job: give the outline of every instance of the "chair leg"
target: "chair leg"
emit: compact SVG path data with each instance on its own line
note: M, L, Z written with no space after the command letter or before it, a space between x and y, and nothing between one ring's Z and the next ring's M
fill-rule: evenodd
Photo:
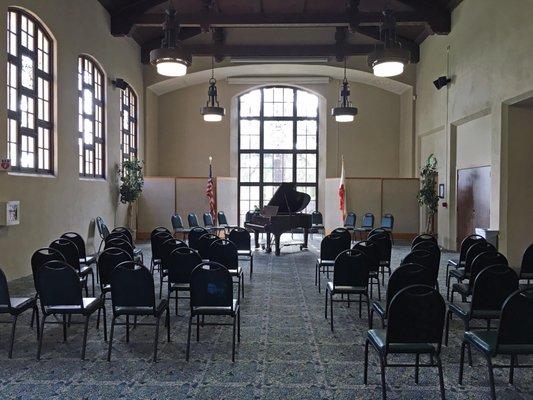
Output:
M334 331L333 312L333 294L330 290L330 315L331 319L330 323L331 325L331 329L332 333Z
M458 381L461 386L463 382L464 360L464 355L465 351L466 343L463 341L461 345L460 361L459 368L459 376Z
M43 317L41 323L40 335L39 338L37 356L37 360L40 360L40 357L42 348L42 344L44 333L44 328L46 316L43 312Z
M370 301L367 293L366 297L367 313L367 318L369 321L370 317Z
M445 393L444 380L442 362L440 356L440 354L436 354L435 357L436 357L438 370L439 376L439 383L441 395L441 400L445 400Z
M107 341L107 317L106 315L105 302L102 306L103 319L104 331L104 341Z
M384 357L380 355L380 361L381 373L382 393L382 399L385 400L386 400L386 388L385 369L385 361Z
M512 384L514 383L514 374L515 360L515 356L513 355L511 355L510 366L509 383Z
M377 277L377 282L378 296L378 300L381 301L381 292L379 280L379 277Z
M232 362L236 361L235 360L235 347L236 329L236 319L234 315L233 320L233 332L232 349Z
M361 318L362 314L362 296L363 295L359 294L358 306L359 310L359 318Z
M89 314L88 316L86 316L84 323L84 330L82 346L81 359L84 360L85 360L86 348L87 341L88 327L90 316Z
M113 316L111 324L111 328L110 333L108 348L107 361L109 362L111 359L111 355L113 339L115 325L115 321L116 317L114 316Z
M364 384L367 384L368 378L368 357L369 341L367 338L365 341L364 360Z
M63 339L65 343L67 340L67 328L66 315L64 314L62 318L63 318Z
M418 384L419 382L419 369L420 355L417 353L415 357L415 383Z
M324 315L325 319L327 319L327 315L328 301L328 289L326 286L325 301L325 306Z
M200 320L199 315L197 315L197 319L196 328L197 326L196 339L198 343L200 339Z
M167 308L166 314L166 318L167 336L167 342L170 342L170 308Z
M372 309L370 309L369 324L369 329L372 329L373 327L373 322L374 310Z
M126 315L126 343L129 343L129 315Z
M451 316L451 312L449 309L446 316L445 334L445 345L448 346L449 338L449 324Z
M160 316L156 317L155 329L154 348L153 362L155 363L157 360L157 352L158 346L159 330L160 320Z
M188 331L187 341L186 354L186 361L189 361L190 345L191 336L191 332L192 322L193 317L192 314L189 318Z
M246 297L245 296L244 289L244 275L241 271L241 273L239 277L240 282L241 282L242 298Z
M163 298L162 297L163 280L163 278L162 269L160 269L160 282L159 299Z
M250 256L250 280L252 279L253 271L253 256Z
M39 339L40 333L39 313L39 312L37 304L35 304L33 309L32 316L35 315L36 322L37 340Z
M494 379L493 368L492 362L490 356L487 356L487 364L489 375L489 381L491 393L491 398L492 400L496 400L495 385Z
M240 342L241 336L241 318L240 307L237 313L237 332L238 330L237 336L238 342Z
M12 356L13 348L14 344L16 327L17 320L18 316L17 315L13 315L12 318L12 327L10 341L9 354L8 356L11 360Z

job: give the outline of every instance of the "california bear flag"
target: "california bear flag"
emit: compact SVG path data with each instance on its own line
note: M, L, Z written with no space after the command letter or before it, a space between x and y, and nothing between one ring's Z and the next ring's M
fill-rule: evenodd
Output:
M339 209L341 210L343 219L345 218L346 214L346 196L345 177L344 158L342 155L341 168L341 175L339 189L338 193L339 197Z

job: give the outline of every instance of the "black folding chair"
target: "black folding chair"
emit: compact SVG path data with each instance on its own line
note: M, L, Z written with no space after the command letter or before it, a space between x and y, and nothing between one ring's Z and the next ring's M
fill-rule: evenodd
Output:
M322 213L316 210L311 213L311 220L312 224L309 233L313 234L316 233L320 233L324 234L325 232L325 228Z
M154 229L151 233L150 237L151 251L151 257L150 270L153 275L155 270L159 268L159 265L161 261L161 257L159 249L162 243L169 239L173 239L173 236L166 228L161 227Z
M85 359L86 346L89 320L91 315L96 311L102 309L104 317L104 340L107 340L106 319L105 307L103 299L92 297L83 297L78 272L67 263L59 261L49 261L38 269L38 286L37 290L39 295L41 306L42 316L39 341L37 355L37 359L40 359L46 319L51 315L63 315L63 337L65 342L67 339L67 315L69 320L69 324L75 323L70 320L71 315L82 315L84 318L84 331L81 358Z
M190 292L191 297L190 302L190 314L188 327L188 331L186 355L186 360L189 361L191 333L192 325L196 325L196 340L200 341L200 326L215 325L233 325L232 363L235 359L235 346L236 328L237 330L237 339L240 343L240 309L238 299L233 298L233 282L232 277L228 270L221 264L214 262L204 262L196 267L191 273ZM233 323L209 322L204 321L204 316L228 316L233 319ZM196 322L192 323L195 316ZM199 320L201 315L202 321Z
M50 243L49 247L59 251L64 256L66 263L72 267L77 272L81 282L85 285L86 296L88 296L88 289L87 278L90 274L92 283L92 292L94 297L95 291L95 281L93 269L89 266L82 266L80 263L80 253L75 243L69 239L61 238Z
M253 253L251 247L251 238L250 234L247 230L243 228L238 227L231 229L227 238L234 243L237 248L239 258L241 259L243 257L249 261L250 267L250 279L252 279L253 271Z
M238 290L244 299L244 276L242 268L238 264L238 251L234 243L226 239L219 239L210 244L209 253L208 260L223 265L228 271L232 277L237 279L238 286Z
M186 247L181 247L172 251L166 264L168 269L168 286L167 288L168 300L175 299L175 314L178 315L178 303L179 299L189 299L191 296L179 296L180 292L190 292L190 281L192 270L198 265L202 263L202 260L198 253L193 249ZM172 297L172 293L176 293L174 297Z
M181 240L185 240L186 236L190 230L190 229L184 227L183 222L181 216L177 213L176 213L171 216L171 222L174 233L174 235L181 235Z
M388 213L382 216L381 223L381 229L382 229L390 234L391 240L394 245L393 235L394 223L394 217L392 214Z
M472 330L465 332L461 350L459 377L459 385L463 383L464 353L466 346L472 346L484 356L487 361L491 394L492 400L496 399L495 386L493 368L510 368L509 383L513 385L515 368L531 368L531 365L518 365L518 355L533 355L533 312L533 288L527 288L515 292L508 297L503 305L500 317L500 323L497 331L484 331ZM493 365L492 359L500 355L510 355L511 359L509 366Z
M447 286L449 285L449 278L448 280L449 272L449 268L452 267L456 269L460 268L464 268L465 261L467 252L472 245L480 241L485 241L486 239L479 235L474 234L468 236L462 240L460 248L460 253L458 259L449 259L446 266L446 270Z
M160 282L159 289L159 298L162 299L163 285L166 280L164 278L168 278L168 274L169 264L171 261L170 256L173 251L179 248L188 248L186 244L182 241L171 237L166 240L161 244L159 248L159 252L161 257L160 268L160 273L159 278Z
M382 285L386 284L385 283L385 272L387 271L390 279L391 271L392 273L391 266L392 244L390 234L387 232L376 232L368 236L367 240L374 243L378 246L380 255L380 270L382 277Z
M238 228L238 225L230 225L224 212L222 211L218 211L217 214L218 226L222 229L223 229L226 235L233 229Z
M353 212L348 212L346 215L344 223L344 228L349 231L351 239L353 234L356 227L356 222L357 218L355 213Z
M27 310L31 309L36 316L37 336L37 340L39 337L39 315L36 297L11 297L9 291L7 279L2 269L0 269L0 314L9 314L11 317L11 321L0 321L0 323L12 323L8 356L11 360L12 356L15 337L15 333L18 316Z
M355 244L352 248L354 250L358 250L366 254L368 259L369 277L370 297L373 298L373 286L377 285L378 299L381 300L381 293L379 275L379 268L380 254L378 246L375 242L367 241L361 241Z
M189 231L188 236L188 247L192 248L196 250L199 250L199 238L205 234L209 233L205 228L199 227L194 227Z
M402 264L418 264L423 266L427 268L431 272L432 276L433 285L438 289L438 283L439 261L439 257L437 253L425 250L413 250L402 260Z
M359 302L359 318L361 318L363 297L367 306L367 314L370 319L370 307L368 290L369 276L369 259L365 253L356 249L344 251L337 256L335 262L332 281L328 281L326 285L325 298L325 317L327 320L328 299L328 295L330 300L330 318L331 331L333 332L334 328L333 315L333 302L346 302L349 307L351 302ZM354 295L359 296L358 300L351 300L349 295ZM334 296L339 294L343 297L335 300ZM347 296L345 300L344 295Z
M531 284L531 280L533 280L533 244L531 244L525 251L522 258L519 275L519 280L526 280L528 285Z
M199 227L198 221L197 217L195 213L189 213L187 218L189 227L190 229L194 228Z
M69 239L76 244L80 257L79 264L89 266L96 263L96 256L94 255L86 256L86 247L84 239L78 233L72 232L68 232L61 235L61 238Z
M156 304L155 295L155 289L152 275L148 269L141 264L133 262L125 262L118 265L111 273L111 286L113 317L112 319L107 359L110 362L115 324L116 325L126 326L126 342L129 342L129 316L151 316L155 318L155 323L137 322L136 325L155 326L154 348L153 361L157 362L157 355L160 319L164 312L166 312L165 324L167 328L167 341L170 341L170 319L168 301L167 299L160 300ZM116 322L117 319L124 316L126 317L126 323L121 323Z
M212 243L220 239L219 238L218 236L212 233L206 233L199 238L198 247L198 252L203 260L209 260L209 250Z
M424 241L428 241L438 244L437 238L434 236L433 235L424 233L424 234L417 235L412 241L411 244L411 249L419 243Z
M334 267L335 260L340 253L350 248L351 238L349 234L347 235L343 232L347 232L344 228L342 233L335 234L333 233L324 237L321 242L320 254L316 261L315 268L315 286L318 285L319 292L321 292L321 273L326 273L328 278L330 270Z
M132 247L134 252L134 259L138 259L142 262L144 262L144 256L141 249L136 247L135 244L131 231L128 228L124 227L117 227L112 230L111 234L118 233L119 233L125 236Z
M358 227L354 228L354 232L355 234L359 233L361 241L362 239L363 241L363 233L367 233L367 234L373 230L374 226L374 222L375 216L371 213L367 213L363 216L363 220L361 226L362 227Z
M390 303L387 329L372 329L368 331L367 338L365 342L364 383L368 384L368 350L370 343L379 355L381 372L382 399L386 400L386 384L385 373L386 367L415 367L415 383L419 384L419 367L438 367L441 400L445 400L445 393L442 363L440 356L445 315L445 303L443 297L432 286L414 285L403 289L396 294ZM415 364L399 363L392 364L387 361L388 354L415 354ZM420 364L420 355L429 355L429 364Z

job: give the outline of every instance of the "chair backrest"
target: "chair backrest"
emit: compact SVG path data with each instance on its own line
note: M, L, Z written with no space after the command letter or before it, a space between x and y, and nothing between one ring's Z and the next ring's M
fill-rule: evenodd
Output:
M6 276L2 269L0 267L0 308L9 308L11 307L11 303L10 298L9 289Z
M160 247L165 241L169 239L173 239L173 235L168 232L164 231L157 231L152 231L150 239L151 245L152 258L155 260L157 259L161 260Z
M392 241L389 232L382 232L380 233L376 233L368 236L367 240L371 242L376 243L379 249L380 258L380 262L390 262L391 258L392 248Z
M407 343L405 344L426 343L437 344L439 351L441 346L443 330L445 321L446 306L443 298L437 290L433 287L425 285L413 285L404 288L397 293L392 300L388 309L386 343L387 349L390 344L395 343Z
M496 354L500 345L533 345L533 311L533 287L529 287L524 289L516 291L507 298L503 305L501 314L496 347Z
M394 216L391 214L387 213L382 216L381 223L381 228L383 228L392 231L394 226Z
M432 273L433 277L433 284L436 284L438 278L439 266L439 257L436 253L425 250L413 250L403 259L402 264L418 264L423 266L427 268Z
M358 250L364 253L367 257L369 266L368 265L369 270L374 272L379 270L380 254L378 245L374 242L366 240L367 241L361 241L355 244L352 248L352 250Z
M350 228L354 228L356 223L356 214L353 212L348 212L345 219L344 223L344 227Z
M173 250L169 257L169 260L167 264L168 270L168 280L169 284L176 283L176 284L183 283L190 283L191 273L196 266L202 263L202 260L198 252L193 249L186 247L181 247Z
M480 311L495 310L500 311L506 299L514 292L518 289L519 285L518 277L515 271L506 265L492 265L485 268L479 272L475 278L472 291L471 312L475 314L475 311Z
M134 242L133 237L131 232L128 228L124 227L115 227L112 231L111 233L115 233L117 232L123 234L127 239L129 243L133 246L134 246Z
M459 258L460 262L465 262L466 259L466 255L471 246L481 241L483 242L487 240L483 237L479 235L474 234L466 237L462 240L460 248L460 253Z
M111 283L111 273L117 265L123 262L129 261L133 261L133 259L129 253L122 249L113 247L104 250L99 256L97 262L97 269L99 276L99 280L101 287L102 287Z
M189 213L188 216L188 222L189 228L199 227L197 226L199 226L197 217L195 213Z
M218 211L217 215L218 223L221 226L228 225L227 217L223 211Z
M211 233L206 233L200 237L198 245L198 251L203 260L209 259L210 255L210 248L211 244L219 239L220 238L216 235Z
M210 244L208 251L208 260L221 264L229 270L238 268L238 253L237 248L234 243L229 240L225 239L218 239Z
M113 309L120 307L145 307L155 309L155 292L153 276L148 269L139 263L128 261L120 264L114 268L111 274L111 293Z
M96 216L95 222L97 229L101 238L101 239L105 239L110 232L109 229L103 220L102 217L98 216L97 218Z
M520 270L520 274L531 273L533 273L533 244L531 244L525 251L523 255Z
M435 242L431 241L421 241L412 247L411 251L419 250L423 250L428 251L437 255L439 263L440 263L441 255L441 250L439 246Z
M344 238L344 240L349 241L350 245L351 243L351 235L349 231L346 228L342 227L337 227L339 228L335 228L330 234L330 236L340 236Z
M436 243L434 244L438 244L437 239L436 237L430 234L428 234L424 233L417 236L412 240L411 247L412 248L419 243L423 241L430 241Z
M78 249L75 243L68 239L62 238L57 239L50 243L49 247L59 251L63 256L67 264L68 264L76 270L80 270L80 257Z
M414 264L404 264L394 270L389 279L386 297L386 309L388 310L390 303L396 294L401 290L409 286L416 285L422 285L433 286L435 285L433 273L427 268L419 264Z
M116 238L111 240L106 241L105 245L104 250L112 247L121 249L128 253L131 257L133 260L134 256L134 250L132 246L126 239Z
M254 213L253 211L248 211L247 213L246 211L245 218L245 222L252 222L252 220Z
M246 229L242 228L235 228L230 231L228 238L229 240L234 243L238 250L251 250L251 238L250 234Z
M181 216L177 213L176 213L171 216L171 223L174 230L178 229L182 229L184 228L183 223Z
M123 240L127 242L133 246L133 245L126 234L124 232L116 231L112 231L107 236L105 240L105 243L109 242L110 240L119 239Z
M479 241L471 246L467 252L465 260L465 273L470 273L473 261L480 254L488 251L492 251L496 252L495 246L486 241Z
M316 210L311 213L311 218L313 226L314 225L323 225L323 218L322 213Z
M213 227L214 225L214 223L212 215L209 213L204 213L203 215L203 219L204 227Z
M333 286L347 286L362 287L366 288L368 286L369 274L369 259L365 253L356 249L350 249L352 250L347 250L340 253L335 260L333 279Z
M368 237L366 238L369 238L374 235L381 234L385 234L389 235L389 231L381 227L380 227L372 229L368 234Z
M32 273L34 282L34 286L37 291L38 285L38 270L46 263L50 261L59 261L66 262L65 257L61 253L61 252L53 248L42 248L35 251L32 256L31 261Z
M67 232L60 236L62 238L71 240L77 247L79 253L79 257L81 258L85 258L86 256L85 240L78 234L74 232Z
M166 227L162 226L157 226L159 227L154 228L151 233L151 237L157 234L157 233L164 232L170 235L172 235L172 234Z
M199 250L199 240L201 236L208 233L208 232L205 228L197 226L191 229L188 234L188 246L196 250Z
M37 291L41 302L41 306L45 311L48 307L61 306L83 308L82 291L78 275L75 269L65 262L59 261L49 261L42 266L38 271L38 286Z
M501 265L508 266L508 261L506 257L502 254L496 251L485 251L485 252L478 254L474 259L471 264L470 271L470 277L468 281L469 286L472 290L475 280L479 273L487 267L495 265Z
M191 309L194 307L228 307L232 306L233 300L233 285L232 278L228 270L221 264L213 262L204 262L195 267L191 274L190 289L190 305Z
M364 228L373 228L374 224L374 215L371 213L366 213L363 218L362 224L361 227Z
M161 265L163 270L167 270L170 261L169 257L173 251L179 248L186 248L188 247L185 242L172 238L167 239L160 245L159 250Z
M331 234L324 237L321 242L320 251L320 258L323 260L327 260L334 261L340 253L350 248L351 239L347 239L344 235L333 235Z

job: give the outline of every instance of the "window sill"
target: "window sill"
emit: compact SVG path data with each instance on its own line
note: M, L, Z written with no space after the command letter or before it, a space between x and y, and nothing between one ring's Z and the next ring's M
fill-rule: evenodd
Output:
M32 173L18 172L14 171L12 172L7 172L8 176L26 177L35 178L54 179L58 177L54 174L42 174Z
M80 181L95 182L107 182L107 179L105 178L96 178L84 177L80 176L79 179Z

